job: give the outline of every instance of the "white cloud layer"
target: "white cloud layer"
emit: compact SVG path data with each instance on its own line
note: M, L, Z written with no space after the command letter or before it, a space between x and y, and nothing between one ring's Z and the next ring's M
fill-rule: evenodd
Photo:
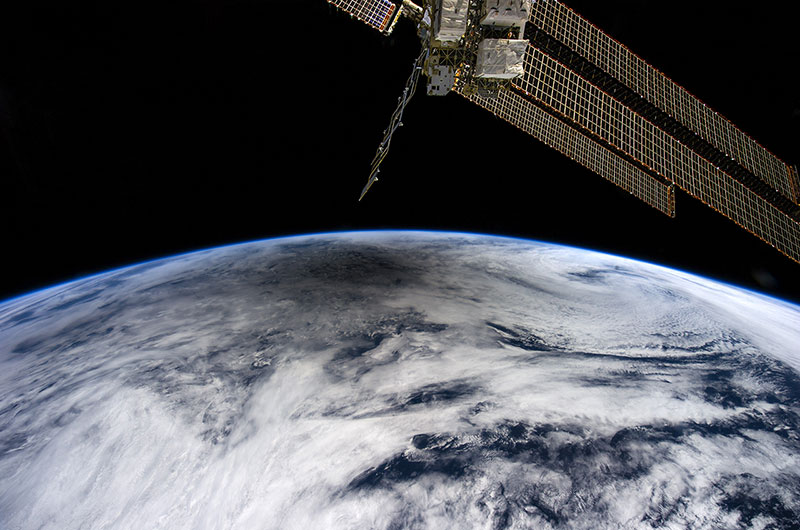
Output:
M275 240L206 251L133 267L47 290L0 305L0 528L210 528L648 528L791 527L800 515L800 307L668 269L565 247L461 234L365 233Z

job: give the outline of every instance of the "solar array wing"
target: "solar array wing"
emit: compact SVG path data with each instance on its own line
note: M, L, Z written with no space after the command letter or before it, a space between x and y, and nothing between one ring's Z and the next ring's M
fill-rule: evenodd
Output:
M389 0L326 0L331 4L348 13L355 18L380 31L385 32L391 27L391 23L397 11L397 5Z
M729 171L737 171L735 165L762 180L773 189L795 204L800 204L800 183L790 167L739 129L732 123L622 45L568 7L556 0L540 0L533 2L530 17L529 34L537 28L574 52L629 89L633 97L629 99L642 109L650 105L651 119L678 134L687 145L702 149L703 155L714 160L717 165L729 167Z
M631 158L648 170L674 184L732 220L794 260L800 262L800 223L795 215L781 209L628 107L536 47L530 45L526 53L523 77L513 81L511 86L551 113L559 116Z
M577 129L511 90L502 89L495 97L485 97L475 93L469 94L459 91L461 95L503 119L587 168L629 192L653 207L670 216L674 216L675 212L674 189L670 184L657 179L587 136Z

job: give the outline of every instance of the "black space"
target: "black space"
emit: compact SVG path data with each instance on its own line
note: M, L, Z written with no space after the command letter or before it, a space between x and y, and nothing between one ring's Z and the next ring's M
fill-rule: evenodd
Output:
M419 48L412 24L403 21L391 37L383 37L320 0L201 0L166 2L28 0L4 3L0 10L0 157L3 241L0 299L109 268L199 248L282 235L355 229L406 228L476 231L578 245L664 264L800 301L800 266L695 200L679 193L677 219L670 219L457 96L425 97L423 88L411 104L378 182L361 204L357 202L372 157ZM800 162L800 91L797 84L798 46L796 18L774 7L717 1L571 0L568 4L709 104L786 161Z

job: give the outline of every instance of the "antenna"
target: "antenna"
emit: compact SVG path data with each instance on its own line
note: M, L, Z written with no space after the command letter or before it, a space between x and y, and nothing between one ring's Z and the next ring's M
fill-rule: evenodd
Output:
M408 103L415 93L419 78L423 68L424 63L428 53L428 47L424 44L422 49L414 64L412 71L408 79L401 95L398 99L397 107L391 117L389 126L384 132L384 136L373 159L371 166L371 171L367 183L360 194L359 201L363 199L365 195L372 185L378 180L377 175L381 164L387 155L389 150L392 138L397 129L403 125L402 120L403 114Z

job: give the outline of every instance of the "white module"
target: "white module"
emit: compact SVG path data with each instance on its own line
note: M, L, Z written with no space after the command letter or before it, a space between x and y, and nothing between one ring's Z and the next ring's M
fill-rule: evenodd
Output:
M467 24L467 19L469 4L469 0L439 0L440 7L437 13L435 28L434 38L444 43L457 43L465 35Z
M531 0L486 0L484 7L484 16L481 20L481 25L490 25L500 27L515 27L524 28L525 24L529 18L531 4Z
M524 71L524 60L529 41L513 39L485 39L479 43L476 66L476 76L482 78L505 79L511 79L522 75Z

